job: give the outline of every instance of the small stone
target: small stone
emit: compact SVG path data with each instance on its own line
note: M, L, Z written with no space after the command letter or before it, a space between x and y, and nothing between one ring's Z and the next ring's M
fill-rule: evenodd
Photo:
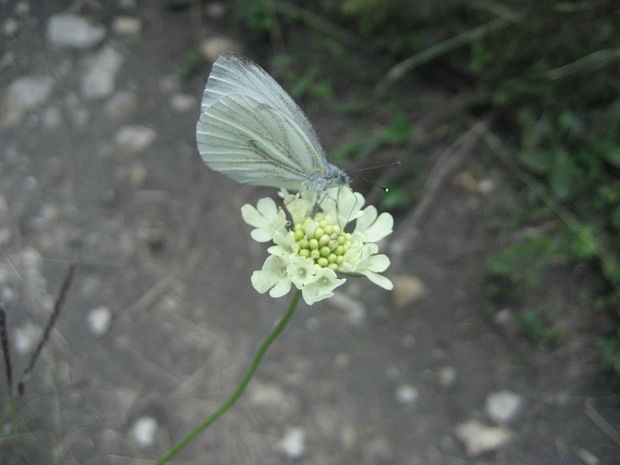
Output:
M351 355L345 352L340 352L342 353L338 353L334 359L334 366L339 369L343 369L349 366L351 361Z
M328 301L333 305L343 310L346 314L348 322L353 326L362 326L366 320L366 307L360 302L341 292L336 292L334 296Z
M480 194L489 194L495 191L496 185L492 178L487 178L480 181L478 186Z
M255 381L251 386L248 397L249 402L258 406L266 406L272 408L274 407L279 408L285 407L286 408L290 406L290 401L282 389L278 386L274 384L258 382Z
M288 428L284 436L276 445L276 450L282 453L289 458L295 460L302 458L305 453L305 440L306 432L301 428L295 427L293 428Z
M413 405L419 397L419 393L417 389L411 385L403 384L397 388L396 393L396 399L402 404Z
M510 440L511 436L510 431L503 427L489 427L475 420L471 420L456 426L455 433L458 439L462 441L466 448L468 456L476 456L486 452L498 449L506 444Z
M28 2L29 1L24 0L16 2L15 9L14 8L15 13L19 16L24 16L28 14L30 10L30 6Z
M149 127L138 125L134 125L130 126L126 126L120 129L115 136L115 143L120 151L127 155L133 155L144 151L155 139L156 135L155 130Z
M193 96L186 94L176 93L171 96L170 100L170 104L173 110L179 112L183 112L191 110L197 107L197 100Z
M95 336L99 337L105 334L109 329L112 317L112 313L109 308L105 306L101 306L94 309L89 312L88 318L89 326L91 331Z
M7 127L13 127L20 123L27 112L43 104L49 97L53 89L54 81L50 76L26 76L17 79L10 84L3 100L2 105L2 114L0 121L0 126Z
M394 284L393 299L396 307L402 308L423 297L426 293L426 288L420 279L412 275L399 274L390 276Z
M596 456L587 450L585 449L579 449L577 453L580 458L584 463L586 465L599 465L600 463L600 459Z
M438 376L438 380L441 386L445 387L449 387L453 385L456 379L457 373L455 367L447 366L449 367L444 367L440 369L437 375Z
M4 54L0 60L0 70L10 66L13 64L15 60L15 56L13 52L8 51L4 53Z
M55 107L48 107L43 113L42 118L42 122L44 126L48 129L53 129L59 127L62 121L61 113L59 109Z
M135 9L137 6L137 0L118 0L118 4L119 8L124 9Z
M453 182L463 188L469 192L474 193L479 193L479 184L474 176L471 171L466 170L459 173L453 178Z
M115 34L120 35L135 36L139 35L142 30L142 23L139 19L129 16L120 16L115 18L112 25L112 29Z
M18 21L13 18L9 18L4 22L3 27L3 31L6 36L12 36L17 32L18 28Z
M523 401L520 396L510 391L505 390L492 393L487 397L485 405L485 411L488 417L495 422L504 424L511 421L516 416L522 405Z
M80 16L68 13L55 14L48 20L47 27L47 40L54 46L84 50L93 47L101 42L105 35L105 28L98 24L93 24L85 18Z
M226 5L222 2L211 2L206 5L206 12L207 16L215 19L219 19L223 17L226 12Z
M30 323L28 323L23 326L15 328L14 332L13 332L15 348L17 352L22 354L31 352L42 335L42 329Z
M137 98L135 94L129 91L118 91L108 100L104 106L104 111L110 116L116 119L119 119L128 115L134 111L137 106Z
M211 37L213 38L204 39L200 45L200 49L204 57L211 62L214 62L222 52L227 52L241 53L241 46L231 39L226 37Z
M123 60L122 54L108 45L101 50L90 64L84 75L81 84L81 94L87 99L100 99L111 95L114 90L115 82Z
M514 311L508 308L505 308L498 311L494 316L494 322L503 330L508 334L511 335L515 334L519 328L519 322L515 316Z
M391 443L384 437L375 437L363 443L363 455L365 459L365 463L381 464L386 463L392 463L394 459L394 452Z
M145 181L147 176L147 172L146 168L142 165L137 163L132 163L129 168L129 181L131 186L135 188L139 188L143 185Z
M149 448L154 442L155 436L158 426L157 420L149 416L144 416L137 419L132 428L132 436L137 445L141 448Z

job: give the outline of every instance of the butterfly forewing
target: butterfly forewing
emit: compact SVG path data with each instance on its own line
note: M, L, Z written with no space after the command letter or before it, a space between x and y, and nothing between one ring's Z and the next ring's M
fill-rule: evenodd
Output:
M325 154L309 121L292 99L263 69L251 61L230 53L224 53L215 61L205 88L201 105L201 115L197 125L197 145L203 160L213 169L220 172L241 183L297 189L323 190L330 186L349 182L346 174L327 162Z
M320 156L314 151L314 147L304 132L283 113L246 95L229 95L220 99L212 105L202 114L198 124L197 133L198 148L201 155L210 167L227 175L238 182L250 184L299 189L300 183L304 181L308 172L321 171Z
M230 94L242 94L250 96L288 115L308 136L315 147L315 150L325 158L324 152L312 125L303 112L294 101L270 75L255 63L248 59L229 53L223 53L214 63L204 91L201 106L203 112L209 107L223 97Z

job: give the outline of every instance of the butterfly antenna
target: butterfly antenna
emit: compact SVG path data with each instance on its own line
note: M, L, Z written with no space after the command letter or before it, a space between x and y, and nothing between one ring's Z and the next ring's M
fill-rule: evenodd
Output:
M389 192L389 188L388 188L377 183L367 178L363 178L363 180L368 182L374 186L382 190L382 191L386 193Z
M374 166L355 169L355 170L352 171L355 172L365 171L383 168L395 166L400 166L403 162L399 160L396 161L392 162Z

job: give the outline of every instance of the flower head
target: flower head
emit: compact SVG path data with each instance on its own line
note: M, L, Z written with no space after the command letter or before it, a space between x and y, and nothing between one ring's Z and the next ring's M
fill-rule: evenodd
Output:
M251 233L252 237L259 242L273 241L273 245L268 248L269 256L261 269L252 274L252 284L259 293L269 292L271 297L279 297L288 293L292 285L301 290L303 298L309 305L332 296L335 288L343 284L346 280L337 276L337 272L364 275L372 282L390 291L393 286L388 278L379 274L388 268L390 262L387 256L378 253L377 242L392 232L394 218L388 213L378 214L374 206L363 207L365 200L361 194L353 192L347 185L328 189L325 193L305 192L291 194L283 189L280 193L291 221L287 221L285 211L269 198L260 199L256 208L248 204L242 207L242 214L245 221L256 228ZM347 226L355 220L355 226L351 232L347 232Z

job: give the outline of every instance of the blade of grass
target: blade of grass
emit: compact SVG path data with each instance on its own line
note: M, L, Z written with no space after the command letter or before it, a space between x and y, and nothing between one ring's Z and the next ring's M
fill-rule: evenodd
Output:
M18 390L20 397L25 392L25 380L34 367L46 342L63 306L66 295L71 285L74 276L75 264L71 264L66 274L55 302L54 307L43 333L38 343L36 348L31 357L27 366L24 370L21 378L18 384Z
M8 332L6 318L6 312L3 305L0 300L0 343L2 347L3 357L4 357L5 371L10 393L12 394L13 390L12 365L11 363L10 348Z

